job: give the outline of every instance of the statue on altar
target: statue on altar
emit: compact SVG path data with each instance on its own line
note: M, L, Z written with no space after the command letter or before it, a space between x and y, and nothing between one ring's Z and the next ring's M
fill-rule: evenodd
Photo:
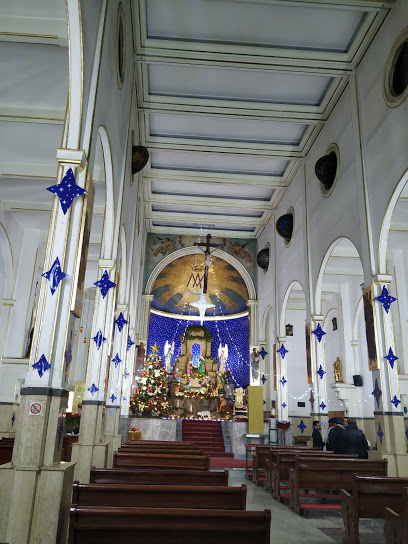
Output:
M334 378L336 383L338 382L342 383L343 382L342 375L342 365L341 361L339 357L338 356L333 364L334 372Z
M164 348L165 366L167 374L168 373L170 373L172 368L172 361L174 353L175 348L175 344L174 339L172 343L166 340L166 342Z
M205 374L205 359L201 356L200 355L199 362L199 373L200 375Z
M228 358L228 346L227 344L223 345L224 344L220 343L218 351L219 365L219 372L220 374L224 374L225 370L225 366Z

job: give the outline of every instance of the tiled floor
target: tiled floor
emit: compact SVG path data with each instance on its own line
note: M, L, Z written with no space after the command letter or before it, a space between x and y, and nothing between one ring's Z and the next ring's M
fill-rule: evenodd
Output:
M307 519L299 516L273 498L268 492L245 479L244 471L230 469L229 486L239 486L243 483L247 484L247 510L259 510L270 509L272 517L271 528L271 544L311 544L330 543L342 544L344 533L344 526L340 512L313 512ZM383 520L360 520L360 544L385 544L383 533Z

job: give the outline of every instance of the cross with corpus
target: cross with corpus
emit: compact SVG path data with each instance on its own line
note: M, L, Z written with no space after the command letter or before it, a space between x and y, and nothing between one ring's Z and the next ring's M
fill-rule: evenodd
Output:
M204 282L203 293L205 294L207 293L208 277L208 272L210 264L211 258L211 248L217 248L222 244L211 244L211 234L207 234L206 242L202 243L194 243L195 246L205 246L204 255L205 255L204 266Z

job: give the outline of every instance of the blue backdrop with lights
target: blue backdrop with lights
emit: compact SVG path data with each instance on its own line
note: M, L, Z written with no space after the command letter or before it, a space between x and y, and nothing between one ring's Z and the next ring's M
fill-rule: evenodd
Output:
M210 332L213 338L211 349L211 356L218 360L218 349L220 343L228 345L228 359L225 367L233 372L233 382L236 387L246 387L249 383L249 318L246 316L234 319L215 321L204 321L204 325ZM188 321L175 319L160 315L155 314L151 314L150 319L148 345L147 354L152 352L151 346L156 342L159 347L159 355L164 361L164 346L167 340L171 343L174 339L175 345L175 350L173 359L173 363L181 352L181 342L180 338L184 333L188 325L198 325L197 321Z

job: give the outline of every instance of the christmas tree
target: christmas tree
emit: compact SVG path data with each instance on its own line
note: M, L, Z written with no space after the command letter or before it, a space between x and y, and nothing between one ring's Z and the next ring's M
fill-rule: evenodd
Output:
M169 406L167 391L167 386L164 366L158 354L158 347L155 342L152 353L147 358L143 366L142 372L138 382L137 388L134 396L131 401L130 408L133 413L142 413L148 415L162 416L168 414Z

